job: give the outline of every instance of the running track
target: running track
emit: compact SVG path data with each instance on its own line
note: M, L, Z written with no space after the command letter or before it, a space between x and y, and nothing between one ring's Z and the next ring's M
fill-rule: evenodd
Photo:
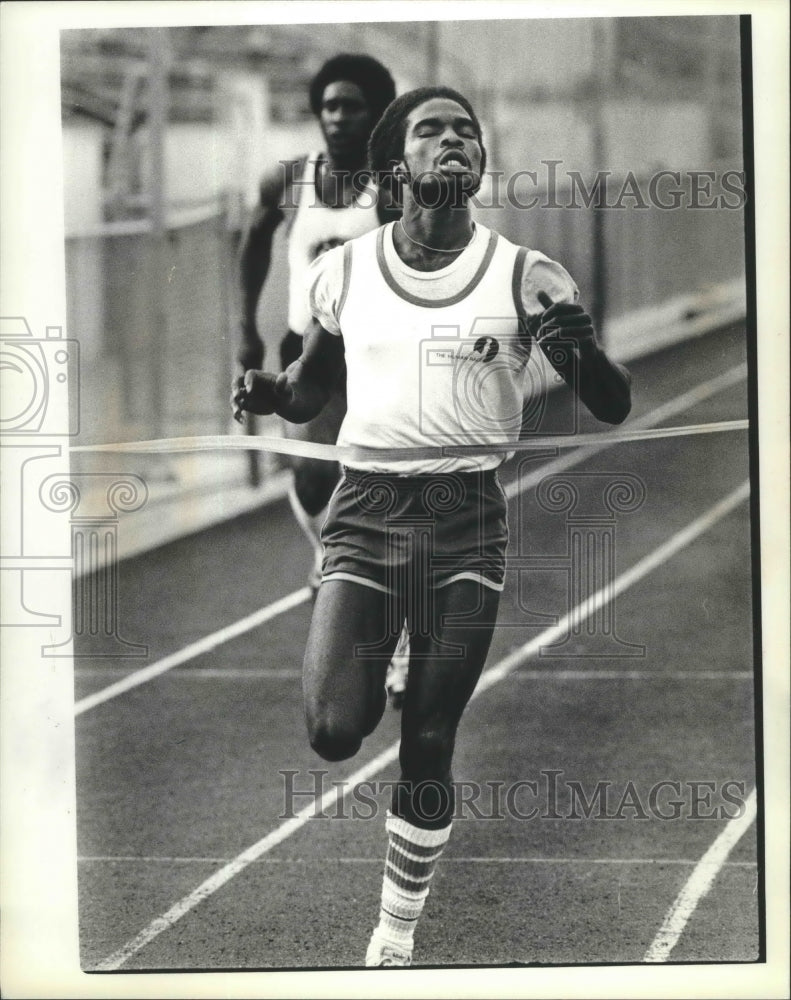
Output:
M506 471L514 554L547 555L547 565L511 572L485 674L461 724L454 778L481 790L476 809L456 823L416 937L417 966L754 961L759 949L755 806L755 750L747 434L733 433L623 444L595 453L563 452ZM354 760L330 766L311 752L304 735L299 670L310 610L304 586L310 555L282 502L120 564L120 623L124 639L149 645L148 660L75 660L81 956L85 970L268 969L358 967L377 912L385 844L383 816L387 793L376 796L376 818L351 817L353 784L394 779L398 715L390 711ZM747 414L743 330L732 328L633 364L635 408L627 426L667 426L744 418ZM617 514L615 528L615 646L602 642L595 604L580 605L562 569L566 515L549 514L536 503L536 483L554 471L594 485L602 475L634 477L646 494L634 511ZM574 785L590 799L600 782L608 793L607 806L585 817L569 798ZM511 808L494 808L496 783L512 793ZM319 789L320 804L307 795L286 802L286 782L299 792ZM680 788L680 818L663 819L670 811L671 787ZM578 634L552 650L570 629L566 617L576 606ZM743 803L742 810L722 799L723 787ZM563 419L559 393L548 419ZM519 818L536 805L539 816Z

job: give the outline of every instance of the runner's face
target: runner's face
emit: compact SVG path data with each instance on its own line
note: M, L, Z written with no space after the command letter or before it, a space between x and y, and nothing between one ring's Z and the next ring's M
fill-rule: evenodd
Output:
M448 98L432 98L415 108L407 117L402 165L406 168L413 179L432 174L467 191L476 190L480 182L482 151L475 124L461 105Z
M327 85L323 93L319 118L320 124L330 155L345 157L350 155L365 156L366 147L372 125L370 110L360 87L348 81L335 81Z

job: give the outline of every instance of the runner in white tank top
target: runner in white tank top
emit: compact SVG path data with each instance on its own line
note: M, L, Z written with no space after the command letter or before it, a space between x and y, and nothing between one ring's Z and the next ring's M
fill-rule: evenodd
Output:
M536 297L543 288L555 302L577 302L578 289L565 268L540 253L520 248L479 223L469 244L448 266L432 272L420 272L403 263L394 246L397 222L328 253L310 268L310 296L314 315L328 332L342 334L348 375L347 412L337 443L372 449L421 448L444 444L501 444L517 440L524 421L526 371L532 344L527 332L530 318L544 312ZM353 468L409 474L495 468L508 456L501 452L490 456L454 457L383 462L374 457L349 463ZM376 303L377 320L371 324L371 303ZM541 378L535 377L527 381L534 391Z
M289 295L288 300L288 325L290 330L300 335L306 330L312 319L308 297L305 292L308 268L314 260L330 248L337 247L378 227L380 223L377 189L367 174L361 174L359 180L359 193L352 190L349 204L331 207L320 200L321 180L324 173L332 171L325 153L313 152L301 163L302 169L293 197L296 204L288 232Z
M434 86L405 94L388 107L370 141L371 166L401 184L403 220L329 252L312 266L312 300L317 319L300 361L280 375L253 371L238 382L232 400L234 411L275 412L294 422L310 419L330 396L331 372L339 370L346 354L349 402L342 440L366 446L481 443L481 455L388 462L375 454L347 469L334 494L324 529L326 573L316 600L304 663L305 708L311 744L327 761L353 757L383 712L382 677L405 613L410 627L409 679L402 714L399 779L392 794L386 825L389 841L378 920L364 960L370 966L410 965L415 931L437 861L450 834L455 805L451 765L459 721L485 664L505 575L505 499L496 480L502 453L486 452L488 444L515 441L519 431L519 398L531 344L536 345L597 419L615 424L627 418L631 403L629 372L608 360L566 270L538 253L519 248L472 222L467 197L477 189L486 162L480 126L468 101L455 91Z
M260 204L242 247L240 272L242 299L241 344L238 357L244 371L260 368L264 359L264 344L257 328L256 315L260 296L269 272L274 232L285 222L288 232L289 292L288 329L280 344L280 363L283 369L301 355L303 334L311 318L304 288L306 268L321 252L377 227L382 221L395 216L386 199L380 198L366 168L367 142L373 127L395 93L392 77L382 65L368 56L343 55L327 60L310 83L310 103L326 141L325 151L282 163L260 183ZM322 553L319 532L327 502L340 473L336 463L293 458L294 483L289 496L295 516L313 547L315 567L311 574L311 584L317 587ZM339 376L330 400L322 413L304 426L287 426L288 436L334 444L345 410L344 379Z

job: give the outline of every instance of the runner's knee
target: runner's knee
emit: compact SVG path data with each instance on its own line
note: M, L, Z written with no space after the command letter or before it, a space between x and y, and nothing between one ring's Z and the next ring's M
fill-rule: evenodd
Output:
M309 739L312 749L324 759L331 762L344 760L354 756L358 751L362 743L362 735L356 727L341 719L334 719L325 713L317 714L309 712L307 718Z

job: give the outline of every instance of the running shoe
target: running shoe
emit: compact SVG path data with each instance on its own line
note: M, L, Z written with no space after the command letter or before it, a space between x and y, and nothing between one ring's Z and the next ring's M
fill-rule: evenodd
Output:
M412 959L411 952L380 937L377 930L374 930L367 950L365 962L366 967L403 967L410 966Z

